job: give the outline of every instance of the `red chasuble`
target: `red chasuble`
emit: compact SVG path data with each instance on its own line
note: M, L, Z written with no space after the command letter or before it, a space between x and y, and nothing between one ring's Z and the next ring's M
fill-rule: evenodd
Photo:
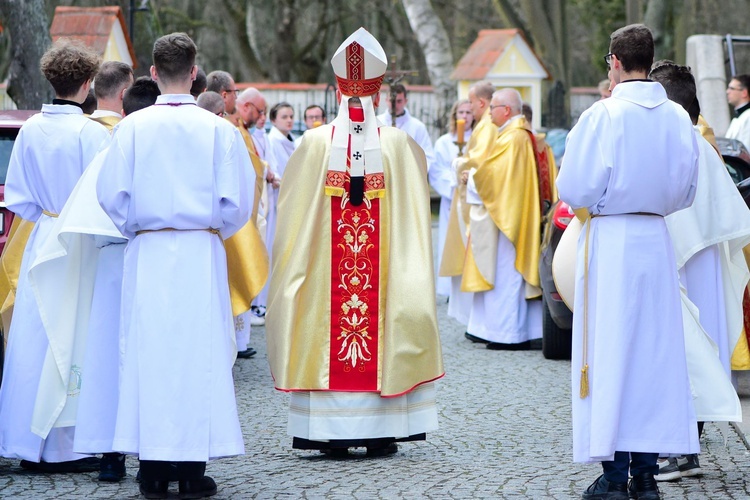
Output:
M378 333L380 262L379 242L380 230L380 199L365 200L358 206L353 206L349 199L350 177L349 173L351 148L350 144L347 158L347 171L344 177L344 197L331 196L332 249L331 256L331 308L329 388L335 391L378 391L379 337ZM360 122L365 119L362 109L350 108L351 121Z

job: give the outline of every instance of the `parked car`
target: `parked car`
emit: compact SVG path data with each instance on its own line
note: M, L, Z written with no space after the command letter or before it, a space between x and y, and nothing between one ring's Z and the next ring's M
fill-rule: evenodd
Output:
M4 199L4 188L11 152L20 128L27 119L38 111L0 110L0 253L1 253L7 240L7 235L13 220L13 213L7 210Z
M542 341L542 353L546 359L569 359L571 354L571 346L572 312L565 303L558 292L552 276L552 261L561 237L574 215L569 206L562 201L556 201L543 219L543 232L539 265L540 279L542 290L542 306L543 310L542 323L543 334Z
M0 112L0 254L4 248L13 219L14 214L7 210L4 199L4 188L11 152L20 128L27 119L39 111L27 111L5 110ZM0 324L0 381L2 376L5 342L5 334L2 330L2 326Z
M556 248L564 231L574 216L570 206L559 200L550 209L543 221L543 233L539 267L541 284L543 292L543 334L542 349L544 357L548 359L569 359L571 352L571 332L573 315L557 291L552 275L552 262ZM724 160L726 168L749 207L750 207L750 153L740 141L726 138L717 138L717 144Z

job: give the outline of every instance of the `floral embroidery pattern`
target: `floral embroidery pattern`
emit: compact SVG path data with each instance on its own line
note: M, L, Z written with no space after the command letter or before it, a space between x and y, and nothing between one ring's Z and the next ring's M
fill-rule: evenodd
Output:
M366 363L373 359L368 342L372 343L370 319L368 313L368 302L378 295L373 287L373 264L370 253L375 247L371 241L371 237L376 230L375 221L371 216L367 205L360 208L345 208L336 222L336 229L341 236L341 240L338 246L342 253L338 266L341 311L339 323L340 333L336 340L339 345L338 360L345 363L345 372L354 369L364 372Z

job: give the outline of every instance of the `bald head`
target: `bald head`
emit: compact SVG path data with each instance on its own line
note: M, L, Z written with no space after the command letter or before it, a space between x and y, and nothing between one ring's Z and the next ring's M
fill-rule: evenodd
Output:
M251 128L266 111L266 101L262 94L255 88L249 87L242 92L237 98L236 108L239 115L247 128Z
M223 116L225 109L224 101L221 95L213 91L207 91L200 94L197 99L197 105L202 108L207 110L210 112L219 116Z
M522 106L523 102L520 93L515 89L509 88L505 88L495 92L492 97L494 102L496 98L501 103L509 106L514 116L522 112Z

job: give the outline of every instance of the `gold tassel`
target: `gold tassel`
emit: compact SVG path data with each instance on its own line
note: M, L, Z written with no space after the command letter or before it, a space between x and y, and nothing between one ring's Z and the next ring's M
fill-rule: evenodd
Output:
M582 375L581 373L580 386L580 399L584 399L588 396L589 392L588 373L588 363L581 369Z

